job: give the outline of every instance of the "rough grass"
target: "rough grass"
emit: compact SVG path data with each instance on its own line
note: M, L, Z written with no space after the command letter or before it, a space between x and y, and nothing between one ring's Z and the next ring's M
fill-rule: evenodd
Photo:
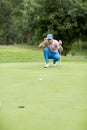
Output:
M40 57L41 52L40 49L36 48L37 47L33 47L26 45L27 46L21 45L15 45L17 46L13 45L14 46L8 45L10 46L0 46L0 62L27 62L31 61L29 62L34 61L35 62L36 61L40 61L40 58L37 57Z
M5 62L42 62L44 61L42 49L41 49L36 46L36 47L34 46L18 44L19 45L12 45L4 46L0 46L0 63ZM76 51L76 53L78 53L76 57L76 55L74 56L70 55L66 56L62 56L62 61L82 61L80 62L84 61L87 61L87 54L85 50L85 54L83 50L84 55L81 56L82 52L81 53Z
M32 51L33 58L26 62L11 62L12 56L12 55L7 56L9 63L5 63L1 62L0 65L0 130L87 130L87 76L87 60L80 59L80 60L70 57L66 57L68 58L63 57L62 64L62 66L59 61L56 67L43 68L44 64L42 57L42 51L33 48L34 52L31 48L30 50L26 49L24 51L24 56L22 57L26 57L26 52L27 50L31 52ZM16 48L18 52L23 52L23 48L19 49ZM39 58L38 62L33 61ZM19 106L24 106L24 108L19 108ZM19 59L21 58L20 54L18 54ZM12 48L9 51L13 51ZM30 58L30 55L28 55L28 58ZM7 51L7 55L8 55L8 50ZM9 61L9 57L11 58ZM2 52L2 48L1 51L0 52Z

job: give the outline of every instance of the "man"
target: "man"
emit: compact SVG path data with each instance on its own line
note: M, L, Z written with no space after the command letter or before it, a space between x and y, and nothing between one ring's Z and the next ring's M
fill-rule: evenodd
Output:
M53 35L51 34L47 34L47 36L42 43L39 44L39 47L44 47L44 48L43 52L46 63L45 68L49 67L49 59L53 59L53 63L52 66L56 66L56 63L59 59L60 61L60 55L58 51L60 46L58 41L54 39L53 40Z

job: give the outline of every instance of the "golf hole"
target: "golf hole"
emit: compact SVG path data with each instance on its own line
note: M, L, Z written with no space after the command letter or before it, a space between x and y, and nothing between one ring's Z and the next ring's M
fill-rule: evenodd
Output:
M18 106L18 108L25 108L25 106Z

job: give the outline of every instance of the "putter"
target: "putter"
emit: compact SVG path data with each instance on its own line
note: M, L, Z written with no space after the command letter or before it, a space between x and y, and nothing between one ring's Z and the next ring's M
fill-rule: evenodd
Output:
M61 57L62 57L60 52L60 56L61 56L59 61L60 65L61 68L62 66Z

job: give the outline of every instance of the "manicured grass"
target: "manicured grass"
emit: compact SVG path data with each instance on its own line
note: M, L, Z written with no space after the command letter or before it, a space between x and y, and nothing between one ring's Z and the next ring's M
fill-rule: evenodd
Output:
M0 46L0 130L87 130L87 95L87 59L86 55L84 56L65 56L67 57L62 56L62 61L58 62L57 66L55 67L44 68L45 63L44 60L42 50L37 47L30 46L26 45L16 45L12 46ZM19 108L20 106L25 107L23 108ZM62 66L60 63L62 62Z
M62 61L62 65L61 67L59 61L56 67L43 68L44 64L44 62L37 62L5 63L0 63L0 100L1 104L0 109L0 130L87 130L87 62L81 62L71 61L73 62ZM18 106L24 106L24 108L18 108ZM42 80L39 79L41 78Z

